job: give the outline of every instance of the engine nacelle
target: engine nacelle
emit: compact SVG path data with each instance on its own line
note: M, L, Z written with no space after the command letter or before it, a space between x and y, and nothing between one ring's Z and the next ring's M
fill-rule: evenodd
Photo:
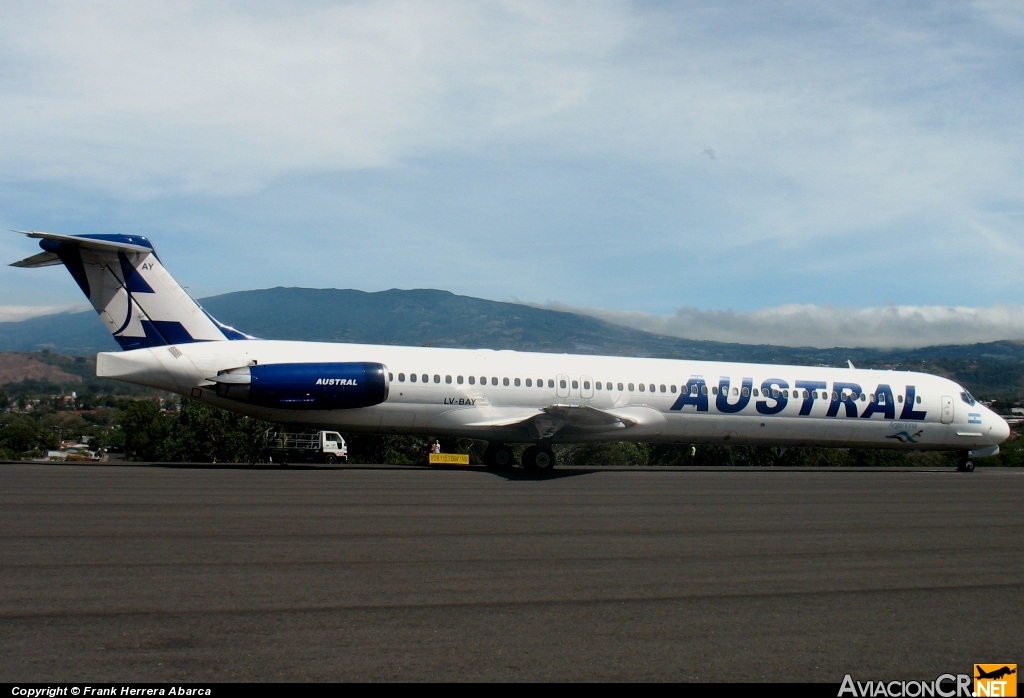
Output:
M367 407L382 403L387 399L389 391L388 372L382 364L365 362L348 362L344 363L301 363L256 365L224 372L209 379L217 383L217 392L220 396L266 407L300 410L328 410Z

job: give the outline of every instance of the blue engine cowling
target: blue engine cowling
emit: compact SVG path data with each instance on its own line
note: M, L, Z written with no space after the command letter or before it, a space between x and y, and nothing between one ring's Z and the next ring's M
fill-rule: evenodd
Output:
M246 395L235 392L227 396L268 407L303 410L326 410L368 407L382 403L387 399L389 390L388 373L383 364L363 362L341 363L304 363L256 365L249 367L251 381Z

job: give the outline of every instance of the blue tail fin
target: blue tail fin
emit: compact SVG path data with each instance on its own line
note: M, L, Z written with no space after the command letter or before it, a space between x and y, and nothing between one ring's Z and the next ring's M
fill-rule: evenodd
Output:
M11 265L27 268L64 264L123 350L205 341L219 341L253 338L218 322L202 309L170 275L163 266L152 244L145 237L130 235L91 235L75 236L38 232L25 232L29 237L38 238L43 252Z

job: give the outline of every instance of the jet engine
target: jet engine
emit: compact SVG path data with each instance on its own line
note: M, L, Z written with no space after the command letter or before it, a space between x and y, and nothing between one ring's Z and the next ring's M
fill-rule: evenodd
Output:
M299 363L255 365L223 371L208 379L216 384L216 393L222 397L266 407L300 410L329 410L368 407L382 403L387 399L389 391L388 372L382 364L365 362L346 362L342 363Z

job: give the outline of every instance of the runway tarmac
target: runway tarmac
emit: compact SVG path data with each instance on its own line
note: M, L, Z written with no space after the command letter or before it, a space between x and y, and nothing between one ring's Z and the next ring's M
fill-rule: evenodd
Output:
M933 679L941 673L968 673L975 662L1024 662L1024 470L979 468L976 472L594 469L562 469L546 480L468 470L366 467L300 470L0 464L0 681L533 680L838 681L848 672L858 679Z

